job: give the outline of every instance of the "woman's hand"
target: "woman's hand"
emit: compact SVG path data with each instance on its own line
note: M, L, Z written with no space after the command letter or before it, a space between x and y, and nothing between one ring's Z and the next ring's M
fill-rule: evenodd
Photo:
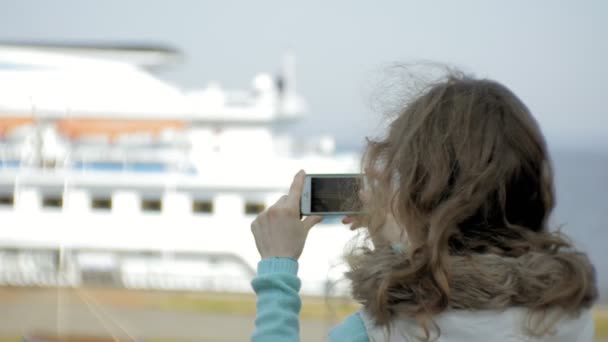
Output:
M273 257L286 257L293 258L297 260L300 256L304 247L308 232L313 226L322 221L323 216L308 216L302 221L300 217L300 199L305 176L305 171L301 171L296 174L289 190L289 194L281 197L276 203L260 214L251 224L251 229L255 239L257 248L262 258L263 259Z

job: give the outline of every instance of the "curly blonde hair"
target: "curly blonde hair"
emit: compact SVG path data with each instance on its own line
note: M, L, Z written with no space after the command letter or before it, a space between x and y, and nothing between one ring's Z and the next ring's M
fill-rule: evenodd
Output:
M512 306L522 306L536 312L552 308L560 308L573 313L591 305L597 296L594 271L585 254L574 250L566 238L548 229L548 219L555 202L552 168L545 141L537 123L526 106L506 87L494 81L474 78L452 72L448 76L427 86L410 102L405 105L389 127L388 133L383 139L369 140L362 167L375 172L374 181L370 183L372 198L368 205L370 235L382 226L384 214L390 210L410 243L402 257L384 248L365 248L348 258L351 270L346 274L352 283L354 297L363 304L379 325L387 325L400 313L415 318L423 327L428 340L433 317L447 309L502 309ZM468 286L478 292L467 293Z

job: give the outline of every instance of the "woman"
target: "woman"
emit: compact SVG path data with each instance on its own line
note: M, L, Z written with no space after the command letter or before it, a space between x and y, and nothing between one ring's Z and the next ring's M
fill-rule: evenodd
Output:
M493 81L451 75L431 85L405 106L390 126L386 137L378 141L370 141L363 162L369 182L363 195L367 216L346 218L342 221L353 229L366 227L374 247L357 249L348 259L350 270L346 275L351 281L353 297L362 304L362 309L330 331L330 341L401 341L424 340L457 341L593 341L593 325L590 309L597 297L594 270L585 254L575 250L564 237L548 230L548 218L554 206L553 177L546 145L538 126L526 106L507 88ZM289 193L252 222L252 229L262 260L252 284L258 296L258 310L253 341L299 341L298 315L300 308L297 262L309 231L322 218L314 216L299 220L299 201L304 173L296 174Z

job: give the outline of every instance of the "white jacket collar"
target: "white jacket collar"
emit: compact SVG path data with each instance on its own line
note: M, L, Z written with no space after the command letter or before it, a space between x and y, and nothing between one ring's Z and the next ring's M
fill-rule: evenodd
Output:
M533 337L526 333L526 323L529 318L527 309L521 308L511 308L504 311L476 311L454 310L447 311L435 317L434 321L440 329L441 333L439 339L431 339L431 341L452 342L521 341L533 341L538 342L542 341L569 342L577 341L584 342L594 342L594 329L592 316L590 310L585 310L577 318L564 315L560 317L556 314L550 317L545 322L553 321L551 317L555 317L556 323L549 329L550 333L541 337ZM378 342L382 341L391 342L418 341L415 336L424 336L423 329L412 319L396 319L390 325L390 334L383 328L376 326L370 314L363 309L359 313L368 333L371 342ZM436 333L431 332L431 337L436 337Z

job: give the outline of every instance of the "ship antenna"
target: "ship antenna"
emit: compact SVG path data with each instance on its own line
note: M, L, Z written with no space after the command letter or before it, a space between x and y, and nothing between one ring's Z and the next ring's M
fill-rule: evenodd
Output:
M278 94L278 104L279 112L284 115L291 116L302 111L304 105L297 95L296 88L296 58L294 53L289 50L282 54L282 59L280 72L276 79L276 86Z
M288 96L296 93L296 80L295 65L296 61L294 52L288 51L283 54L282 58L280 79L281 85L279 85L279 89L282 93L282 95L286 95Z

